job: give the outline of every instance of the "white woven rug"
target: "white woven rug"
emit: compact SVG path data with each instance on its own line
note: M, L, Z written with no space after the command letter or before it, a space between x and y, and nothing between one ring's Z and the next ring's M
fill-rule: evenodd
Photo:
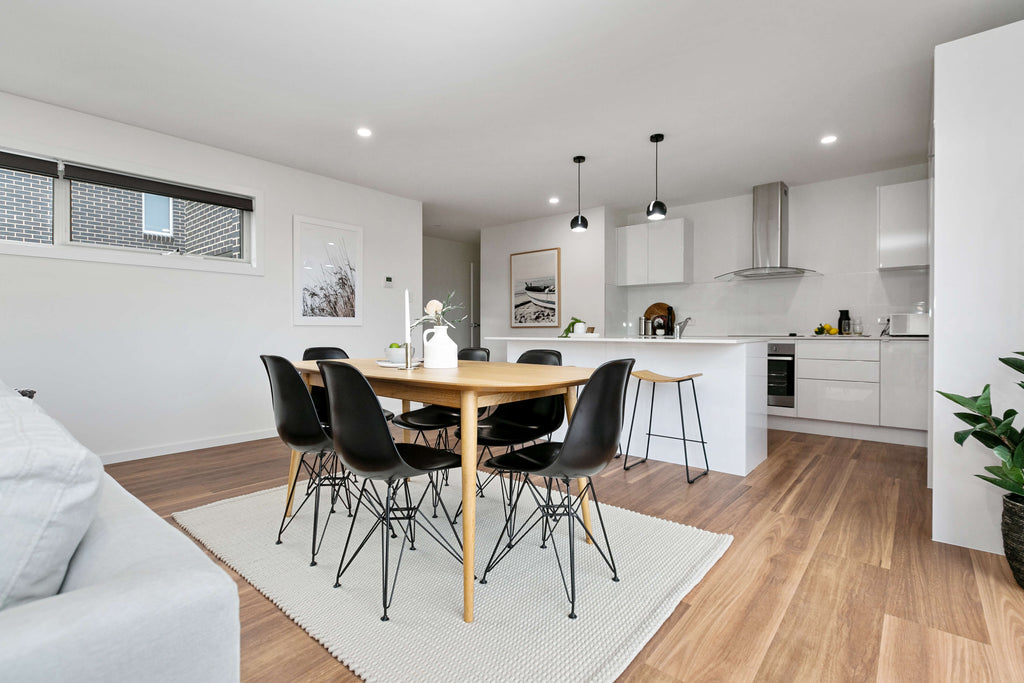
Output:
M423 533L417 535L417 551L404 553L389 622L381 622L379 534L375 534L342 579L342 587L332 588L349 521L344 511L333 516L315 568L308 565L313 504L306 505L284 536L282 546L274 543L285 496L283 486L173 514L179 524L272 601L346 666L366 681L570 681L614 681L689 592L725 552L733 538L606 505L601 506L621 580L615 583L594 547L584 545L582 533L577 540L577 620L568 619L569 608L551 547L539 549L539 527L493 570L486 585L476 584L474 623L462 622L462 567ZM477 502L476 571L481 576L502 523L500 493L496 481ZM453 510L459 499L457 475L443 494ZM560 553L566 563L566 528L564 523L557 528ZM519 509L526 514L533 506L526 493ZM371 522L361 511L356 534Z

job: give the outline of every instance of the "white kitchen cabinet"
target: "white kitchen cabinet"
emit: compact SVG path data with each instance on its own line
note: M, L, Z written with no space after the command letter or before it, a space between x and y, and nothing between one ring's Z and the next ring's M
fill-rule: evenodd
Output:
M800 340L796 341L796 353L798 359L816 359L862 361L879 361L879 344L878 340L822 338L818 339Z
M929 179L877 187L878 268L882 270L891 269L928 267L929 263Z
M879 382L879 363L870 361L830 360L808 359L804 358L797 362L796 375L797 379L804 378L849 381Z
M648 274L648 225L636 225L618 228L616 233L617 241L617 273L618 285L630 285L647 284Z
M692 259L692 226L684 219L680 218L618 228L616 233L617 241L617 284L621 286L688 282L690 278Z
M862 382L814 379L797 379L796 386L799 407L798 417L804 418L871 425L879 425L879 384L874 382Z
M881 376L880 411L880 424L884 426L922 430L927 430L929 393L928 380L928 340L887 340L881 342L880 372Z
M860 339L815 339L796 341L796 391L797 417L803 418L872 425L879 425L879 341Z

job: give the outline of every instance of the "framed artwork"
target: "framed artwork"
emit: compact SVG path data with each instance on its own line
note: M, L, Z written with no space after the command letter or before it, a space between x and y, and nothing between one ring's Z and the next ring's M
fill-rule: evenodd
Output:
M293 315L295 325L362 325L362 263L363 259L362 228L310 217L295 215L293 219Z
M510 254L511 328L535 327L560 327L560 248L547 249Z

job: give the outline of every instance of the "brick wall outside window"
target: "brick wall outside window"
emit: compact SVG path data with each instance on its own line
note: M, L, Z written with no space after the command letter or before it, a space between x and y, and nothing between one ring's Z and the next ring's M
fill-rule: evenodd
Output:
M176 199L172 200L173 222L173 234L171 238L143 234L143 195L138 192L79 182L71 182L72 224L72 240L86 243L159 250L164 251L179 250L183 253L241 258L240 237L240 212L236 209Z
M53 180L47 177L0 168L0 239L23 242L42 243L52 243L53 199Z
M161 251L179 250L183 253L237 258L241 258L241 213L236 209L177 199L172 200L173 212L173 237L167 237L143 234L143 195L139 192L81 182L71 181L71 242ZM0 239L27 242L52 243L53 181L49 178L0 168Z

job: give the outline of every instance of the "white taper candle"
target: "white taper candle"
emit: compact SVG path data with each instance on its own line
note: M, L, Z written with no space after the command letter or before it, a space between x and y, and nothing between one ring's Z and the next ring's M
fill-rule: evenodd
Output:
M404 302L405 306L404 311L404 316L405 344L411 347L410 311L410 305L409 290L405 288L404 295Z

